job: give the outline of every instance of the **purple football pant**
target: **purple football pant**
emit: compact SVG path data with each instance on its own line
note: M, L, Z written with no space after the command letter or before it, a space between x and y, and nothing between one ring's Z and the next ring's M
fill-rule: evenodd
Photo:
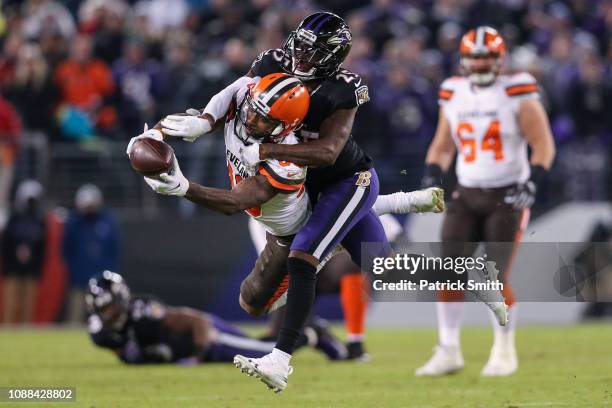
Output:
M348 251L355 263L369 269L370 259L362 259L364 255L368 257L385 255L383 252L388 252L390 247L382 225L377 215L372 208L379 194L379 181L375 170L372 168L367 171L360 172L339 181L321 191L310 218L306 225L296 235L291 246L291 250L298 250L312 255L320 261L340 243ZM373 246L377 254L362 254L362 243L376 243L381 244Z

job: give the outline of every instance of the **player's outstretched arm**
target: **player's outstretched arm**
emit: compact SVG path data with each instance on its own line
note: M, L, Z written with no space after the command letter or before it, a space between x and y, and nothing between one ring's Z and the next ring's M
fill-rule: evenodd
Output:
M322 124L319 134L319 139L302 144L287 145L279 144L270 144L266 143L259 145L259 160L274 159L288 161L299 165L303 165L313 167L320 167L332 165L334 163L350 137L357 108L351 109L340 109L331 114Z
M276 195L279 191L269 183L267 178L260 174L240 181L232 190L228 190L206 187L190 181L185 197L196 204L227 215L231 215L244 210L262 205Z

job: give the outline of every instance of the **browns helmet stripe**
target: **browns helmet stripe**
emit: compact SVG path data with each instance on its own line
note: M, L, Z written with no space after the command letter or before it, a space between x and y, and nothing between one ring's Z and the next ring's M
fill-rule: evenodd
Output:
M277 99L290 89L301 83L297 78L288 76L283 76L279 80L275 80L265 91L261 93L259 97L261 101L269 107L271 107Z

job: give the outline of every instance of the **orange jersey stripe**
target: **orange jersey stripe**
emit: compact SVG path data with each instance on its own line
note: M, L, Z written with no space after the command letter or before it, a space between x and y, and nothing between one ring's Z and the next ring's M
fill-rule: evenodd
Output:
M259 173L265 176L270 184L274 187L282 190L291 191L297 191L301 189L303 185L303 183L291 185L289 184L282 183L274 179L267 170L260 166Z
M521 84L523 85L519 85L511 86L506 88L506 93L510 96L514 96L528 93L537 92L538 88L537 84Z
M444 90L440 90L439 93L439 97L440 99L449 100L451 99L454 93L453 91Z

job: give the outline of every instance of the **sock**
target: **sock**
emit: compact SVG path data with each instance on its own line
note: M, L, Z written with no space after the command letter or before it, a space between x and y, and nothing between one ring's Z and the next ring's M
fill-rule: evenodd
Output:
M509 347L514 348L515 344L515 335L518 307L516 303L508 309L508 316L509 320L506 326L500 326L497 321L493 312L489 310L489 315L494 331L494 340L493 347L503 347L501 348Z
M276 346L276 348L288 354L292 354L294 350L306 321L308 319L315 297L316 275L316 268L308 262L298 258L290 257L287 262L287 268L290 279L288 288L286 310L282 328L280 330Z
M362 341L365 330L365 324L368 302L367 296L363 293L366 276L360 273L358 274L351 274L342 276L340 283L340 298L345 320L345 326L349 342L353 342Z
M292 356L291 355L276 348L273 348L272 352L270 353L273 359L278 362L282 363L284 365L289 365L290 360Z
M463 302L437 302L438 325L439 337L439 344L444 347L460 347L460 329L464 307Z

